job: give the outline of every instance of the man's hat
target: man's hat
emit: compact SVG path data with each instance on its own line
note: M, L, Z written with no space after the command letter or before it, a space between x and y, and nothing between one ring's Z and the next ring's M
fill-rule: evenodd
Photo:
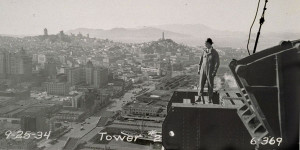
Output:
M206 42L211 43L209 44L213 44L213 42L211 38L207 38Z

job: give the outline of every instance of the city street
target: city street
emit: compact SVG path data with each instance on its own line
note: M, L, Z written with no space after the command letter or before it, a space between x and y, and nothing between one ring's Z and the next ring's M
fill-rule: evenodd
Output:
M81 130L81 123L70 122L69 124L71 129L71 131L67 133L56 141L59 141L53 145L52 145L48 143L52 140L51 139L44 141L43 140L40 142L38 144L39 147L45 146L47 148L44 150L58 150L62 149L66 142L69 136L70 137L77 138L81 138L90 133L90 131L94 130L95 129L98 122L100 118L101 117L95 117L93 116L88 118L84 121L87 122L83 124L83 126L84 130Z
M73 128L70 132L64 135L64 136L78 138L82 137L94 128L95 128L98 121L99 121L100 117L90 117L85 120L86 123L83 124L83 129L85 130L81 130L81 124L83 123L77 123L77 124L73 122L70 123L70 127Z
M58 150L62 149L66 142L69 136L70 137L77 138L82 138L83 140L87 140L96 133L90 133L92 132L100 131L104 128L96 127L97 123L101 117L101 115L103 115L106 113L110 112L114 112L122 110L122 106L129 102L133 101L133 99L136 95L133 93L137 93L143 89L139 88L133 88L133 89L126 92L122 98L118 98L112 99L113 103L104 108L99 112L90 117L85 120L83 126L84 130L81 130L81 125L83 122L78 123L72 122L66 123L62 123L67 125L71 128L72 128L70 132L67 133L63 136L56 141L58 142L53 145L50 144L51 139L47 140L43 140L38 143L39 147L46 146L45 150ZM150 82L151 83L147 82L148 83L141 84L142 88L146 88L150 89L145 92L148 92L153 91L155 88L155 84Z

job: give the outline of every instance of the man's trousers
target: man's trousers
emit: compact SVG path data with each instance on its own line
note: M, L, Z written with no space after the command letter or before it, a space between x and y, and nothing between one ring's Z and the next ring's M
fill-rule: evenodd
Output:
M213 93L214 83L214 77L210 72L209 74L206 70L205 72L206 69L204 69L200 71L199 85L199 89L198 94L199 96L203 96L204 87L206 82L207 80L208 82L207 81L208 84L208 91L209 101L212 102Z

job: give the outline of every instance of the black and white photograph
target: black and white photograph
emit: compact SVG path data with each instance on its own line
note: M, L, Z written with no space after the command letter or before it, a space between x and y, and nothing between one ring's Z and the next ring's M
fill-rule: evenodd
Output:
M0 0L0 150L299 150L300 64L300 0L294 0Z

